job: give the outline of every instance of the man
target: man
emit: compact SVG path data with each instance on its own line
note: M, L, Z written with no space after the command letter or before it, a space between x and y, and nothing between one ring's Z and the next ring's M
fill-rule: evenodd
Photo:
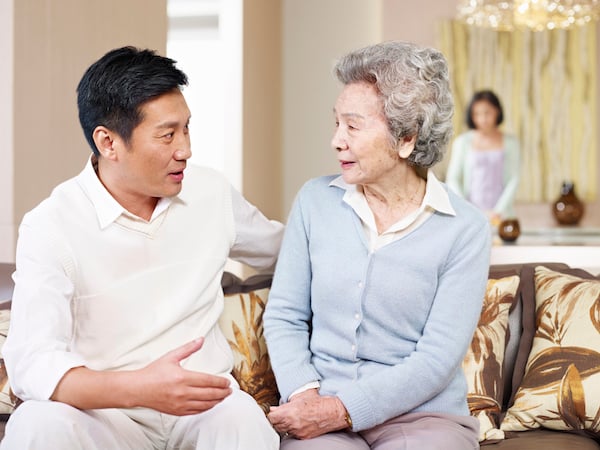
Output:
M188 81L172 60L146 50L124 47L109 52L87 69L77 88L80 123L94 154L80 175L59 185L46 200L25 216L19 229L11 326L3 352L13 391L24 401L10 417L1 449L221 449L277 449L280 440L253 399L241 390L230 374L233 361L230 348L216 324L224 304L220 280L228 256L263 271L274 267L284 225L268 220L220 175L209 169L185 166L191 154L189 130L190 112L180 90Z

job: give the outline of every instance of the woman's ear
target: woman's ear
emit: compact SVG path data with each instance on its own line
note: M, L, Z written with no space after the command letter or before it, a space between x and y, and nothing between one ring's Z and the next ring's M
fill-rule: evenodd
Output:
M414 149L416 141L416 135L409 137L404 137L399 140L397 148L397 151L401 159L407 159Z
M115 133L110 130L104 126L99 126L94 129L92 136L97 149L102 157L108 160L114 160L117 158L117 154L115 146Z

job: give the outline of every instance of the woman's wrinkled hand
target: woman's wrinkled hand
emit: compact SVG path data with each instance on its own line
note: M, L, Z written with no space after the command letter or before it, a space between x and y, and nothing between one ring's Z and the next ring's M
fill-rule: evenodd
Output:
M274 428L281 434L286 434L299 439L309 439L317 437L326 433L347 428L346 416L347 412L343 404L339 398L332 396L321 396L316 389L310 389L292 397L288 403L275 407L271 407L268 417Z

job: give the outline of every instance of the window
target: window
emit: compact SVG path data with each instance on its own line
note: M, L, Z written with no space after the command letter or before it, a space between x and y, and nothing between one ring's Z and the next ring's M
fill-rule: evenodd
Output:
M190 129L192 145L192 163L208 166L223 172L236 188L240 189L242 157L241 150L241 50L242 0L167 0L169 22L167 42L167 55L177 61L177 65L188 75L189 85L183 90L192 114Z

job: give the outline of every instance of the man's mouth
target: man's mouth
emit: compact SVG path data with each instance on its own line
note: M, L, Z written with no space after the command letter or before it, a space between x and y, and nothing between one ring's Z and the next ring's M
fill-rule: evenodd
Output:
M170 172L169 175L170 178L177 182L180 182L184 177L184 171L183 169L179 171Z

